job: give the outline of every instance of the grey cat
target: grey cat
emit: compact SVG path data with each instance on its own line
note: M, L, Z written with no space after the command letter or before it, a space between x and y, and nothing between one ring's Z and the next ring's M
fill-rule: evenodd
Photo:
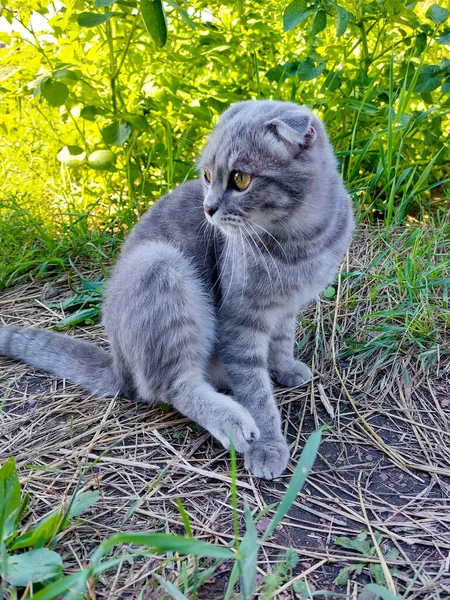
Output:
M277 101L247 101L234 104L222 115L199 160L200 178L183 184L157 202L135 226L124 245L109 282L103 308L103 320L111 346L111 354L86 342L48 331L8 327L0 329L0 354L18 359L76 383L100 395L110 396L118 394L152 403L169 402L182 413L197 422L228 448L230 435L237 451L245 454L245 467L255 476L271 479L283 473L290 458L270 380L287 387L299 386L311 378L310 368L293 358L297 312L330 284L348 247L354 225L353 213L324 125L305 107ZM232 396L220 393L218 389L231 389Z

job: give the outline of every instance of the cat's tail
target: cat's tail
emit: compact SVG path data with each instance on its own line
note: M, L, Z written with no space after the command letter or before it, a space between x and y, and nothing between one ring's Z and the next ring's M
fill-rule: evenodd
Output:
M82 386L91 392L104 396L113 396L121 392L121 378L115 373L112 357L109 353L91 343L68 336L46 330L34 329L25 329L14 327L1 327L0 332L0 356L7 356L24 362L32 366Z

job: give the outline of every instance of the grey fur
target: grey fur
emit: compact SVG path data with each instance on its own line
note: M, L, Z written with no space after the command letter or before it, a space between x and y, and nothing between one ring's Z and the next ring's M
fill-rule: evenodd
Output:
M227 448L230 434L237 450L245 454L245 465L252 474L270 479L284 472L290 454L281 430L280 415L274 399L270 375L279 384L290 387L304 384L312 375L307 365L293 359L296 316L302 306L310 302L332 281L349 244L353 227L353 212L322 122L306 108L290 103L267 101L248 101L235 104L224 113L208 141L199 162L199 170L207 169L211 175L211 184L204 177L182 184L145 214L129 235L108 285L102 317L111 345L111 354L75 339L50 332L0 328L0 354L11 356L85 386L91 391L106 395L119 393L151 403L166 401L210 431ZM233 190L229 180L233 169L252 174L252 182L246 191ZM232 391L233 397L215 391L227 385ZM216 211L205 219L204 207Z

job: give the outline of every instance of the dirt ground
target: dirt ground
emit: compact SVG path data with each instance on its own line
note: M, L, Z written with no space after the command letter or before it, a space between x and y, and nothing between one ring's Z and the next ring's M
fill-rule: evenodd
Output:
M295 548L301 557L297 566L278 586L273 598L296 598L292 582L303 579L318 589L356 599L363 584L373 579L368 565L381 563L376 551L367 557L333 542L336 537L354 538L362 530L381 534L381 548L399 593L408 588L407 599L450 599L450 361L446 357L425 376L411 357L400 356L383 368L354 359L332 361L350 334L362 324L347 305L348 291L344 282L339 301L322 299L302 313L303 329L311 333L307 344L301 346L299 356L313 366L314 381L302 389L276 390L292 455L288 473L272 482L252 478L238 462L238 489L240 508L246 500L255 514L281 498L307 435L323 424L328 424L313 472L290 512L260 554L258 582L277 569L287 547ZM102 500L67 530L59 547L68 573L88 564L90 553L102 540L118 530L156 531L185 534L175 499L181 498L191 519L194 536L223 545L233 539L228 453L205 432L168 407L154 409L119 398L107 399L90 396L77 387L6 359L0 359L0 462L14 455L23 487L32 497L30 523L63 502L81 477L81 490L99 490ZM90 595L94 598L163 598L151 573L157 572L177 583L181 582L178 563L151 556L106 572ZM50 327L64 315L60 310L47 308L43 299L43 284L36 280L0 294L0 320L3 324ZM222 599L230 568L225 562L211 581L202 587L200 598ZM106 341L101 326L75 329L71 334L105 345ZM336 586L333 582L342 567L364 563L361 575L351 575L346 585ZM350 263L361 267L364 257L356 252ZM267 515L258 522L258 530L264 531ZM61 283L60 298L71 294Z

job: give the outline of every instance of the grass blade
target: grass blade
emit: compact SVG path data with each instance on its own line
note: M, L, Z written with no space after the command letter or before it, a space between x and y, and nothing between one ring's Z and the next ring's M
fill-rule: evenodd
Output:
M380 597L383 600L402 600L402 597L395 594L386 588L381 586L377 584L369 584L364 587L363 591L367 591L376 594L376 597Z
M161 576L157 575L158 574L153 574L154 578L158 581L161 587L175 600L190 600L180 591L171 583Z
M126 543L139 545L147 547L158 553L161 552L177 552L194 556L198 556L214 558L234 559L236 554L229 549L217 546L200 540L175 535L159 533L132 532L128 533L119 533L114 535L101 545L94 555L92 559L94 563L107 553L110 549L119 544Z
M305 445L292 478L280 504L271 522L265 532L262 539L264 541L268 539L279 523L287 513L303 487L307 477L314 463L321 440L323 427L310 435Z
M240 564L237 560L234 564L229 578L224 600L230 600L232 596L233 590L236 583L239 578L240 572Z
M192 538L193 536L189 517L180 498L177 498L176 501L180 514L182 518L186 533L189 538Z
M259 551L259 547L255 522L251 513L249 506L246 502L245 505L246 532L242 540L239 552L240 556L241 574L241 592L245 600L251 598L254 592L256 577L257 560Z
M82 592L86 589L86 584L90 574L89 570L82 570L84 571L79 571L70 575L59 579L37 592L33 596L33 600L52 600L64 594L75 587Z

